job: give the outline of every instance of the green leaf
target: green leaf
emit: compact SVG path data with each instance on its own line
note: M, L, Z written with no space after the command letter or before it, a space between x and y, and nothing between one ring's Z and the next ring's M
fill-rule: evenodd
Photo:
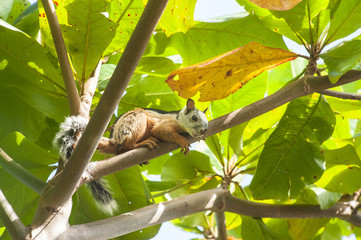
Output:
M341 148L332 150L325 150L326 170L320 180L315 183L318 186L330 191L341 193L352 193L356 191L361 188L361 161L352 145L347 145Z
M277 34L283 35L292 40L300 44L302 44L302 43L287 23L284 18L278 18L274 15L272 11L264 8L259 7L255 4L247 0L237 0L237 1L240 5L244 6L246 10L250 13L254 14L257 19L259 20L262 25L266 27L271 31Z
M185 34L181 33L177 33L171 36L171 46L178 50L179 53L183 59L183 65L186 66L206 60L247 44L254 41L266 46L286 49L286 47L281 36L269 30L258 22L254 16L247 16L242 18L216 23L208 23L200 22L188 30Z
M319 14L321 10L325 10L328 6L329 0L321 0L315 1L309 0L307 1L303 1L298 4L293 8L289 10L285 11L270 11L278 18L283 18L287 22L290 27L295 33L303 38L307 43L311 43L313 40L317 40L319 36L314 36L310 33L315 34L313 27L310 22L315 17ZM319 30L319 34L323 33Z
M212 167L210 165L209 158L208 156L197 151L190 151L189 155L185 156L180 153L174 154L173 156L169 157L168 161L164 165L162 172L162 180L171 181L173 180L192 179L197 176L197 173L206 174L213 173Z
M306 184L311 184L321 177L323 170L323 158L319 146L323 142L331 136L335 122L335 117L331 109L321 96L315 95L300 98L293 101L289 104L286 111L277 128L271 135L267 141L260 157L256 172L250 186L255 199L267 199L271 198L284 199L288 197L297 198L301 193Z
M77 79L83 82L87 80L92 72L93 72L105 50L108 46L115 35L115 31L118 25L105 17L102 13L106 11L106 1L100 0L94 0L90 1L86 0L76 0L68 1L64 7L64 11L58 11L58 14L68 14L68 23L61 28L70 54L72 58L72 62L77 75Z
M165 10L159 22L159 25L168 37L175 33L180 32L185 32L196 23L193 18L195 6L196 4L196 0L172 0L169 1Z
M176 182L174 181L151 181L147 180L145 181L148 187L151 192L160 191L162 191L170 189L175 187L176 186Z
M274 233L263 223L261 219L254 219L250 217L246 216L242 216L242 222L241 229L242 237L243 239L254 240L265 240L280 239L279 235Z
M339 114L344 118L351 119L360 119L361 117L361 103L359 100L355 100L343 99L331 97L326 97L327 101L330 105L333 110Z
M0 6L0 19L4 20L8 20L7 19L10 13L13 6L13 1L15 0L3 0L5 1L1 1Z
M35 40L30 38L25 34L11 26L0 20L0 52L0 77L2 80L0 83L0 89L15 96L11 97L17 99L26 103L17 106L24 106L28 105L48 117L53 118L60 122L68 111L68 107L65 96L65 91L61 77L58 71L52 64L48 58L44 49ZM5 102L3 103L11 104L4 96L0 96ZM33 118L28 113L22 118ZM21 111L20 107L16 107L17 111ZM24 107L24 111L27 111L27 107ZM20 120L21 118L12 118ZM41 128L36 131L41 131Z
M328 223L325 227L323 233L322 231L321 240L337 240L342 239L342 236L340 226L337 224Z
M5 0L4 4L5 3L11 3L11 11L7 17L8 18L3 18L0 16L3 20L5 20L9 23L14 24L15 19L26 9L31 5L29 1L25 0ZM2 5L0 8L1 9L2 9Z
M312 239L313 236L324 226L329 222L329 219L325 218L320 218L322 219L293 219L287 220L289 228L288 232L292 240L307 240Z
M331 18L330 24L330 28L325 42L329 43L341 38L345 37L352 33L361 27L361 14L359 14L361 11L361 0L347 0L345 1L339 1L339 5L337 5L337 9Z
M116 34L107 48L104 52L105 56L113 53L117 51L123 52L126 45L144 9L144 5L142 0L118 0L116 1L110 1L107 7L109 14L109 19L118 24L118 26L115 30Z
M361 56L361 40L354 40L352 41L346 42L339 46L338 46L323 54L321 56L328 68L330 83L336 83L343 74L352 69L361 70L361 64L360 66Z
M27 8L17 17L13 23L14 26L21 30L25 32L30 36L35 39L39 31L39 11L37 2Z

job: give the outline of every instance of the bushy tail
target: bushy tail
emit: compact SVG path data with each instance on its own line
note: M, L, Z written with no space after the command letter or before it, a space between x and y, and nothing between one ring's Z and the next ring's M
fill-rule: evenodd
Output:
M105 213L109 213L113 215L113 212L118 210L118 206L105 184L104 180L100 179L96 179L88 183L88 185L96 202L99 206Z
M53 141L53 145L58 151L64 164L65 165L70 157L88 123L88 119L81 116L69 116L60 126L60 130L56 135ZM87 184L89 185L93 196L97 204L104 212L112 214L114 210L118 208L116 203L112 197L111 193L107 189L104 182L100 178Z

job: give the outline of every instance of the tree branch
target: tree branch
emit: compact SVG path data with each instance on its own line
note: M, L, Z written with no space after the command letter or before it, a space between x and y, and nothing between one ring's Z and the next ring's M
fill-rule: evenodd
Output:
M44 7L51 31L60 66L67 94L70 111L70 115L77 115L81 114L82 116L87 117L86 113L82 107L80 99L73 75L72 71L68 57L67 52L56 13L52 0L41 0Z
M225 211L232 212L237 214L261 218L265 217L272 218L332 218L337 217L350 222L356 226L361 226L361 214L355 208L353 212L348 212L349 206L349 202L341 202L328 209L322 209L317 205L278 205L253 202L237 198L230 194L227 190L221 188L217 188L180 197L176 199L142 208L125 214L107 219L79 225L72 226L66 237L69 239L86 239L90 236L94 239L105 239L117 237L128 233L164 222L199 212L206 211L222 212Z
M28 232L26 228L17 215L12 207L9 203L1 190L0 191L0 219L6 228L10 235L12 239L26 239L27 232Z
M207 132L206 137L210 136L240 124L256 117L297 98L303 96L329 88L341 85L361 79L361 71L354 71L352 70L343 75L336 84L331 84L327 76L304 77L294 82L273 94L247 106L213 120L209 124L209 128ZM92 163L88 166L87 171L90 176L90 179L83 179L82 183L84 183L113 173L150 160L179 148L176 144L171 143L161 142L156 149L150 150L143 148L135 149L119 155L100 161ZM201 140L200 138L196 138L188 137L187 140L192 143Z
M42 192L45 185L45 183L27 170L17 163L0 148L0 165L9 173L14 177L33 190L39 194Z
M227 236L226 221L225 214L222 210L221 212L215 212L216 221L217 229L217 240L227 240Z
M97 66L88 80L86 81L82 90L81 99L81 103L84 109L87 113L88 116L90 111L93 97L96 90L97 85L99 78L101 67L103 60L100 60Z
M54 186L49 186L48 191L44 191L40 204L44 207L38 208L45 216L49 214L45 209L45 206L56 210L70 198L77 187L79 180L83 173L96 148L101 137L127 85L145 49L157 23L166 5L167 0L151 0L148 3L129 41L121 58L95 111L76 148ZM35 218L40 216L42 214L38 213Z
M361 100L361 94L356 94L344 92L335 91L333 90L326 89L324 90L318 91L318 93L334 97L344 99Z

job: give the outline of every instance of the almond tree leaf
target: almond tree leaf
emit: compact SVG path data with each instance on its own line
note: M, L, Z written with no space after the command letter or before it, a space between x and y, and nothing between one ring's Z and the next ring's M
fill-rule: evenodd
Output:
M308 1L303 1L299 4L293 8L287 11L270 11L278 18L284 19L297 36L301 36L307 43L311 43L311 36L315 41L319 38L318 34L322 34L323 30L317 29L317 35L315 30L315 28L310 21L314 20L314 19L321 11L326 9L329 3L329 0L320 0L314 1L306 0ZM311 29L309 28L311 24Z
M326 37L326 42L329 43L341 38L345 37L352 33L361 27L361 0L348 0L344 1L340 1L340 5L337 5L337 9L331 18L330 25L327 38Z
M104 51L108 46L115 35L115 31L117 28L117 24L113 22L102 14L102 13L106 11L106 2L102 0L72 0L74 1L69 1L63 6L67 10L68 18L68 24L62 27L63 34L68 46L68 49L72 59L72 63L75 69L77 75L77 79L83 82L86 81L94 70L100 59Z
M107 10L109 13L109 19L118 24L115 37L111 41L111 42L104 52L103 55L105 56L113 53L117 51L122 52L130 38L136 25L137 24L144 9L144 5L142 0L118 0L114 1L110 1L107 6Z
M328 68L330 83L336 83L343 74L352 69L357 70L361 70L361 64L360 66L361 58L361 40L353 40L351 41L345 42L341 45L335 47L329 51L321 55L321 57L324 61Z
M302 1L303 0L248 0L251 2L263 8L274 10L288 10L292 8Z
M31 5L29 1L25 0L13 0L7 1L9 0L3 0L1 4L0 11L0 15L2 19L7 21L7 22L12 24L15 20L25 9ZM10 12L9 12L8 16L4 18L2 15L4 9L6 12L8 9L6 5L10 3L11 5L10 10L12 11ZM5 4L5 9L4 7Z
M165 10L159 22L159 25L168 37L177 32L185 32L196 23L193 18L196 0L173 0L169 1Z
M221 19L222 22L200 22L188 30L185 34L181 33L176 33L170 37L171 42L170 46L176 49L183 59L183 66L186 66L204 61L249 43L255 41L265 46L278 48L287 49L281 35L273 32L263 25L255 16L251 15L240 17L237 14L237 18L229 20L229 18Z
M361 188L361 161L352 145L347 145L341 148L332 150L325 150L326 170L320 180L315 183L318 186L330 191L341 193L351 193L356 191Z
M323 172L323 161L324 157L320 149L320 144L329 138L333 131L335 123L335 117L333 111L324 99L316 94L300 98L290 102L285 113L276 129L271 135L266 142L257 167L255 175L251 183L250 188L255 199L266 199L273 198L278 199L297 198L302 192L306 184L310 184L320 179Z
M331 220L327 218L322 218L320 219L291 219L287 220L288 224L289 227L288 232L291 238L289 239L298 240L306 240L313 239L312 237L325 225Z
M256 17L261 24L266 27L271 31L277 34L283 35L299 44L303 44L300 40L296 35L288 24L285 19L276 17L273 12L273 11L263 8L262 8L251 2L247 0L237 0L237 1L240 5L244 6L247 11Z
M219 56L203 62L181 69L172 72L166 81L173 91L177 90L182 98L189 98L195 95L199 91L201 93L199 101L210 101L225 98L230 94L235 92L250 80L264 71L296 58L297 54L280 49L267 47L255 42L251 42L245 46L241 47Z

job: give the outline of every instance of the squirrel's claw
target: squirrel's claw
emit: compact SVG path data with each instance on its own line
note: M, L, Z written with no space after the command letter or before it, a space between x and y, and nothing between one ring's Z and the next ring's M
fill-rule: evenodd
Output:
M185 140L178 144L181 146L181 153L185 155L188 155L189 151L190 144L187 140L183 139Z

